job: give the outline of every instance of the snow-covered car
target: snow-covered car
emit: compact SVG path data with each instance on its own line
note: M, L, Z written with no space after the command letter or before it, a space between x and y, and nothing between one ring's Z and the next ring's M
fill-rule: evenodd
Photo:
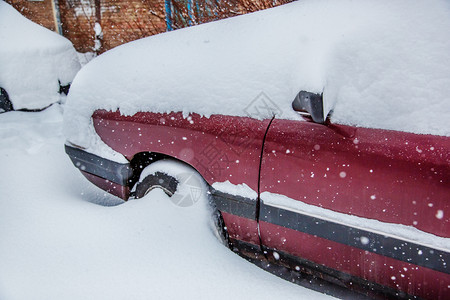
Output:
M46 107L61 100L61 94L67 94L71 82L81 67L75 50L71 42L65 38L47 29L32 22L24 17L6 2L0 0L0 112L12 110L38 110Z
M75 78L65 111L66 152L87 179L101 188L123 199L144 197L149 190L159 186L170 196L185 182L163 165L166 160L191 166L205 179L218 214L222 232L230 247L246 256L263 258L304 274L309 274L375 297L446 299L450 298L450 119L450 69L446 62L450 61L450 8L446 1L376 1L301 1L265 11L159 35L121 46L93 60Z

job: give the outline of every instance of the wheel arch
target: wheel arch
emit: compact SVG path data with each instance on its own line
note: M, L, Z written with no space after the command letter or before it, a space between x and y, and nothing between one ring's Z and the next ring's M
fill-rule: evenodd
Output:
M133 171L133 175L130 181L129 185L130 189L133 188L138 181L141 174L144 169L151 164L160 160L166 159L170 159L181 163L191 168L197 172L203 179L208 186L209 189L211 189L211 183L208 182L205 177L196 167L189 163L176 157L162 153L149 151L142 152L136 153L130 161L130 165Z
M144 169L152 164L162 160L169 160L174 161L188 167L197 173L201 178L206 186L207 192L208 192L209 204L212 210L211 215L217 237L224 245L230 249L233 249L233 245L230 240L226 224L222 214L217 205L211 184L207 182L204 176L192 164L172 156L166 154L155 152L139 152L133 156L130 163L134 167L133 174L133 178L135 181L131 187L136 186L136 198L139 192L140 177ZM161 189L171 198L174 192L174 191L167 192L164 188ZM163 178L167 182L171 182L167 178ZM156 171L156 175L161 171ZM172 174L167 176L172 177ZM165 175L164 173L159 175ZM175 183L179 185L179 182ZM156 186L160 188L162 186ZM143 182L145 182L144 178Z

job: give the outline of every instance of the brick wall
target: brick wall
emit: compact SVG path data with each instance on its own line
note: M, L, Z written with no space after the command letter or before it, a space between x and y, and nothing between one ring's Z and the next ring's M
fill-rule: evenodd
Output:
M82 52L91 52L94 46L94 41L95 33L94 35L95 13L94 6L90 3L94 1L59 0L60 16L61 24L64 36L72 41L77 51Z
M164 16L164 1L160 0L100 0L100 22L103 32L102 47L99 52L102 52L122 44L144 37L166 31ZM72 41L76 49L81 52L88 52L94 50L94 40L95 38L94 25L96 21L96 8L95 1L83 0L59 0L60 12L63 31L63 34Z
M110 49L127 42L166 31L164 1L158 0L131 0L127 1L119 0L102 0L102 6L101 23L104 35L103 44L105 49Z

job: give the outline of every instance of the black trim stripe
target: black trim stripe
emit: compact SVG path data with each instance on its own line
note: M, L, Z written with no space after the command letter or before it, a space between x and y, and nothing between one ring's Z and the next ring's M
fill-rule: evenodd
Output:
M244 197L227 194L211 188L210 192L213 197L215 203L218 210L241 217L248 218L246 219L256 220L255 209L257 199L252 200Z
M281 208L268 205L261 201L261 217L260 221L266 222L315 236L352 247L367 251L391 258L408 263L427 268L447 274L450 274L450 269L447 265L450 260L450 253L445 251L418 244L382 234L361 229L326 220ZM231 214L253 220L257 220L254 209L256 200L248 199L244 197L231 195L212 189L211 193L218 210Z
M325 220L296 212L267 205L261 202L261 221L270 223L342 244L381 255L401 261L424 267L450 275L450 271L446 263L450 261L450 253L399 239L368 231Z
M73 163L77 168L81 170L108 180L115 183L119 184L123 186L127 186L130 179L133 175L133 171L129 164L123 164L112 161L106 159L71 146L65 145L65 150L71 159Z

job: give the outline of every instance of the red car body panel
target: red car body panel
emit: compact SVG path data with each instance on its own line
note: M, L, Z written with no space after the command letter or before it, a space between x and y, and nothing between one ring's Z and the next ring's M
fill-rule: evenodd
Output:
M292 199L333 211L388 223L408 225L442 237L450 238L450 221L448 217L439 217L439 212L450 212L450 176L450 139L436 136L412 134L394 131L351 127L338 125L327 126L314 123L284 120L273 120L266 136L261 169L261 191L284 195ZM286 252L366 280L422 297L433 299L450 298L450 275L377 254L376 249L368 251L262 221L268 216L261 209L259 226L262 244L270 248ZM411 255L409 250L405 250L405 256Z
M273 251L314 264L318 267L336 271L344 281L360 280L392 290L394 296L397 290L411 295L432 299L450 299L450 276L447 267L448 252L398 238L344 224L271 206L276 199L264 199L273 194L287 196L289 201L311 205L339 213L396 225L406 225L445 238L450 238L450 184L450 138L444 137L338 125L323 125L301 120L256 120L252 118L215 115L208 118L195 114L184 116L180 113L161 113L141 112L131 116L101 110L94 113L93 122L96 131L105 143L131 161L140 153L157 153L178 159L193 166L210 185L228 181L235 185L244 183L259 194L257 199L242 200L229 198L223 193L215 199L231 239L261 250ZM98 186L124 199L129 195L129 188L109 181L86 172L86 177ZM71 157L82 164L96 161L75 152ZM358 244L361 235L371 237L368 245ZM424 250L429 256L417 255ZM125 173L127 166L121 165ZM103 168L98 174L104 174Z
M194 114L185 117L180 113L163 114L159 113L138 113L132 116L124 116L117 112L97 111L93 116L95 130L106 144L130 160L139 152L154 152L164 154L176 158L189 164L197 170L209 184L228 181L234 184L245 183L254 190L258 190L258 178L263 139L270 120L260 121L248 118L214 115L209 118ZM245 226L238 226L230 227L233 236L238 236L246 242L254 243L254 237L258 235L257 220L247 220ZM239 224L244 221L236 215L223 216L231 224Z
M231 239L239 240L259 247L260 243L258 232L254 230L258 225L256 220L246 218L237 216L226 212L222 212L223 219L227 227L227 231Z
M194 167L209 184L228 181L234 184L246 183L253 190L258 190L258 176L262 144L269 120L261 121L249 118L214 115L208 118L195 114L183 117L182 113L163 114L157 113L138 113L132 116L123 116L118 112L97 111L93 116L95 130L106 144L130 160L138 153L150 151L165 154L183 161Z
M266 137L261 172L261 192L269 192L283 195L296 200L342 213L385 222L412 226L424 231L444 237L450 237L450 219L446 217L437 218L438 212L450 212L450 139L446 137L414 134L394 131L352 127L339 125L327 126L310 122L282 120L273 120Z
M82 174L91 182L98 187L113 195L114 195L122 199L127 200L129 196L130 190L129 186L124 186L110 181L106 179L100 177L89 173L87 172L81 171Z
M343 273L343 278L347 277L347 281L351 281L355 276L396 290L400 290L410 295L414 295L426 299L448 299L450 295L449 284L449 275L444 273L433 270L366 251L338 243L325 239L283 227L260 221L261 235L264 239L263 243L268 247L274 249L279 249L295 256L311 260L315 263L337 270Z

